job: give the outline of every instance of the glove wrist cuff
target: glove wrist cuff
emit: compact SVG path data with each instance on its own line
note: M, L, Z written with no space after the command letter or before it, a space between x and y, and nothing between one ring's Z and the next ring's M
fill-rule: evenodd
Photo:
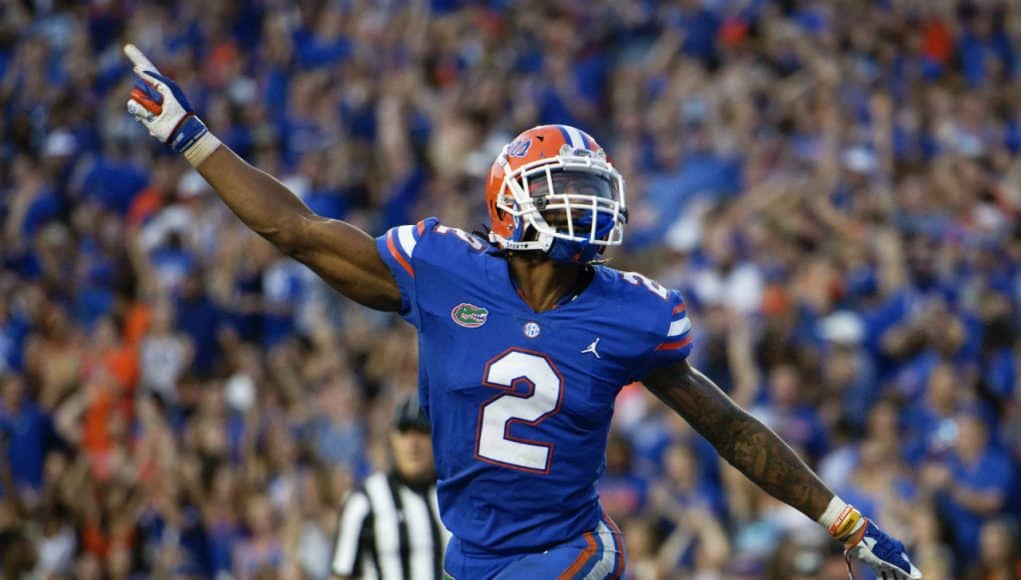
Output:
M866 520L859 511L836 496L834 496L823 513L817 521L826 528L831 536L840 541L845 541L864 526Z
M204 162L222 143L217 137L207 130L186 149L182 152L191 166L196 168Z

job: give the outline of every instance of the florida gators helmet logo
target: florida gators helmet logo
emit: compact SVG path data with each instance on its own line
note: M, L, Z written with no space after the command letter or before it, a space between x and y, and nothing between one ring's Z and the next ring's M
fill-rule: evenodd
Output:
M522 158L526 156L532 145L532 140L529 138L519 138L508 144L506 154L510 157Z

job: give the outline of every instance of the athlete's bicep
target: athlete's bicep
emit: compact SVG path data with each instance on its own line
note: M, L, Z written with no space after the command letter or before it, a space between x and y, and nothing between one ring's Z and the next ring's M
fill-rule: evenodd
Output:
M402 304L401 293L396 280L377 250L376 239L350 223L316 216L303 219L290 255L308 266L340 293L365 306L384 311L399 311Z
M711 441L716 426L726 423L725 419L744 412L735 402L712 381L689 364L687 360L682 359L671 364L654 369L643 381L647 389L684 418L698 431Z

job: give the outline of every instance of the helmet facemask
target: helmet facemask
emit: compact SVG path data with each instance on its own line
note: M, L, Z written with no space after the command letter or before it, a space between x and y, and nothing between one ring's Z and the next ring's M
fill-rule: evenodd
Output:
M564 145L559 156L529 163L506 175L497 202L497 209L510 215L515 226L508 240L494 235L493 241L512 251L538 250L559 261L584 263L592 260L607 247L621 245L623 237L623 227L627 220L623 180L620 175L606 160L604 152L573 149Z

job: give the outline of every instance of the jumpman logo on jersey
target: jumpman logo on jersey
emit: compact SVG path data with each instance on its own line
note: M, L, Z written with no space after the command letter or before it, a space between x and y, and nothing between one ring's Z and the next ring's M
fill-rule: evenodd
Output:
M601 338L597 337L594 341L583 350L580 352L583 354L590 353L594 355L597 359L601 359L601 357L597 350L597 345Z

